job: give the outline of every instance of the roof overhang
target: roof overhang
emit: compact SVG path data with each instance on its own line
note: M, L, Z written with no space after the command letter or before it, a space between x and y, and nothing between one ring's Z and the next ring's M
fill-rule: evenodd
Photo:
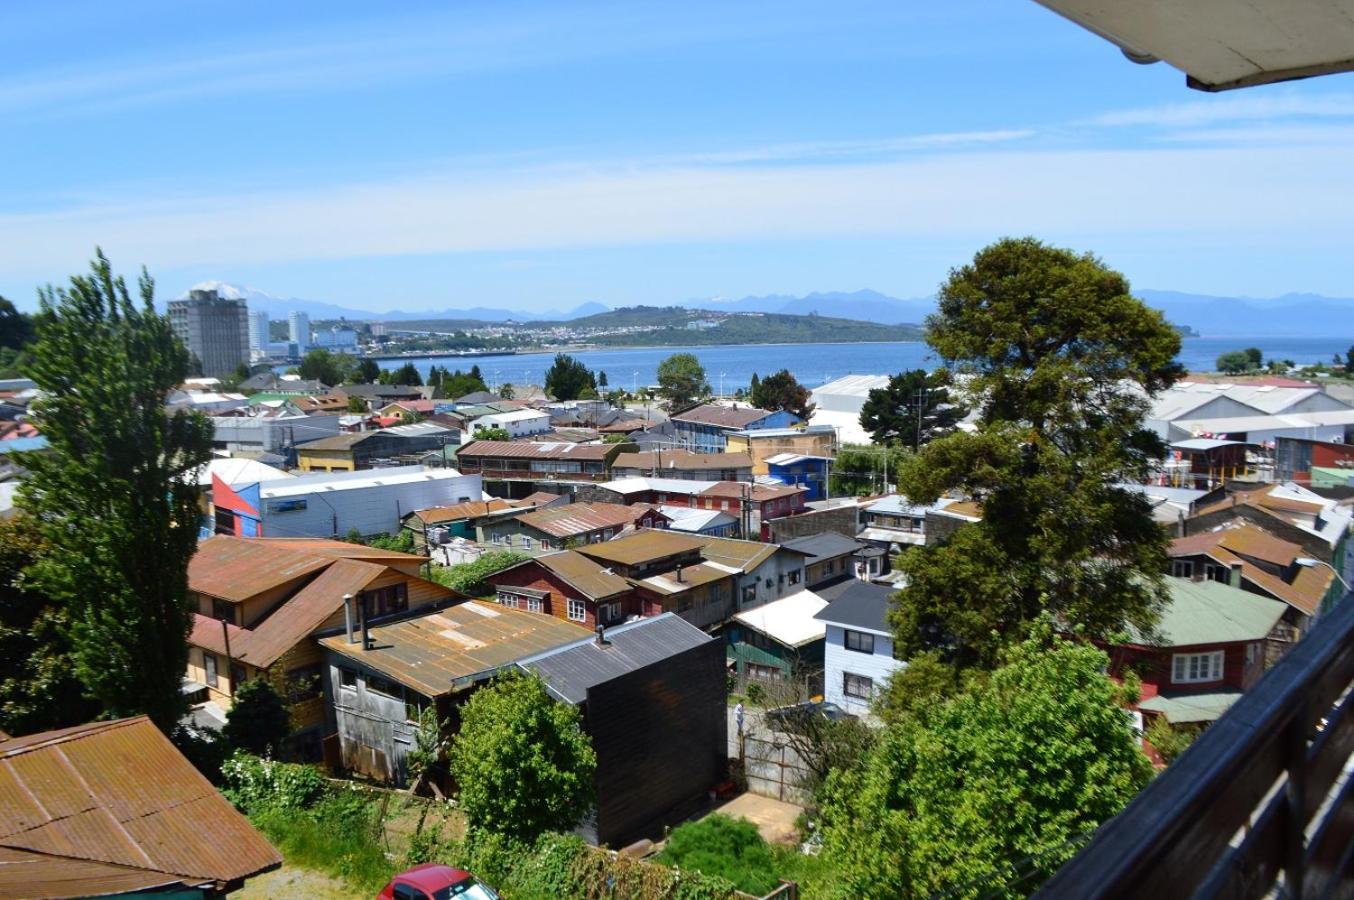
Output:
M1205 91L1220 91L1354 70L1354 0L1181 0L1035 0L1037 2L1118 46L1131 61L1142 63L1164 61L1186 74L1188 87Z

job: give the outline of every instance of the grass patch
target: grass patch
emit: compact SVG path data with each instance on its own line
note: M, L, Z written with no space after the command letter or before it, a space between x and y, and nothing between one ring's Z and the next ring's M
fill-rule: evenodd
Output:
M386 857L377 805L357 791L338 791L310 808L298 809L275 806L264 806L251 812L250 819L283 855L289 864L319 871L342 880L353 887L373 895L383 887L398 870L397 865Z

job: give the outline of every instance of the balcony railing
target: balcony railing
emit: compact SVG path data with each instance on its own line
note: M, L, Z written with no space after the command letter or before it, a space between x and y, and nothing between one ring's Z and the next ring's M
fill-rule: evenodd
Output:
M1297 897L1349 896L1354 891L1354 778L1348 777L1354 745L1354 692L1354 602L1349 595L1118 816L1104 824L1081 852L1061 868L1036 896L1047 898Z

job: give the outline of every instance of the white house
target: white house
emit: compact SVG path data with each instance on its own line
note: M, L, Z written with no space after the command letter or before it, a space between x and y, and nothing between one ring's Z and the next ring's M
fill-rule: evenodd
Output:
M470 428L463 434L463 442L468 443L476 439L475 433L486 429L501 428L507 431L510 439L514 439L544 433L551 431L551 418L548 412L531 409L523 409L502 413L494 413L479 417L470 422Z
M852 579L833 586L817 589L815 593L829 601L827 606L814 617L826 625L826 639L824 655L824 699L854 714L868 714L871 698L884 687L887 677L907 664L894 658L892 634L887 622L888 601L895 588Z

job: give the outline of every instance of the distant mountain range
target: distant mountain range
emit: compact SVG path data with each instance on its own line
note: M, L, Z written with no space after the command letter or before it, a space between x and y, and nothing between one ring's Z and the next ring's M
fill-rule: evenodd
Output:
M1313 294L1290 294L1268 299L1229 297L1146 289L1135 292L1177 325L1189 326L1205 337L1319 337L1345 333L1354 341L1354 298L1334 298ZM815 292L803 296L781 295L750 296L739 299L693 299L679 304L686 308L730 312L754 312L806 315L813 313L836 318L890 324L919 324L935 307L934 297L901 299L868 289L851 292ZM196 287L216 288L224 295L246 299L254 309L264 308L274 320L284 318L293 310L305 311L313 320L346 318L361 321L400 321L446 319L503 322L569 321L610 311L610 307L593 301L565 311L531 312L490 307L439 310L371 312L319 301L279 298L263 292L222 282L206 282Z

